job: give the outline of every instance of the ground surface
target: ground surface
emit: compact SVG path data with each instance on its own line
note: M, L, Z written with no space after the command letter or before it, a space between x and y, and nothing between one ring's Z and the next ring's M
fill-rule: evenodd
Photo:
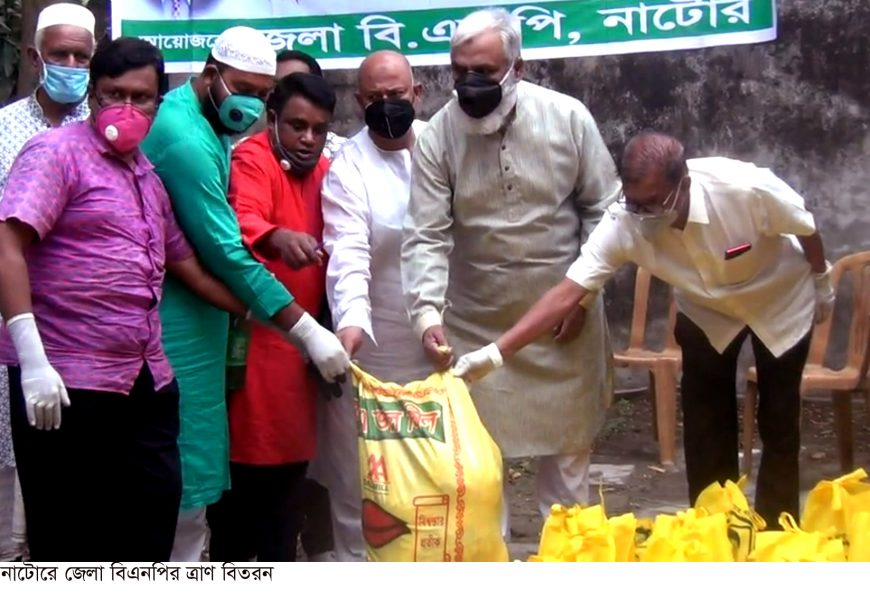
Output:
M599 485L603 491L607 511L610 516L632 511L639 516L653 516L662 512L674 512L687 507L687 490L681 446L681 429L678 428L678 454L675 467L671 470L662 469L658 462L658 447L653 437L651 407L642 390L619 396L608 412L608 418L595 447L590 475L592 500L597 504ZM818 481L838 476L840 472L836 449L836 440L830 400L823 398L805 398L802 425L801 482L802 498ZM530 459L509 461L509 499L512 518L510 550L513 559L524 560L536 552L543 520L538 511L534 485L536 462ZM856 399L853 406L853 425L856 468L863 467L870 471L870 416L863 401ZM757 434L754 467L758 466L758 441ZM752 497L751 486L748 495Z
M632 512L640 516L652 516L661 512L672 512L687 507L687 487L685 479L681 432L678 428L678 456L674 470L666 471L659 467L657 445L653 437L651 408L644 391L620 398L610 407L607 421L595 447L590 477L592 482L590 493L593 502L597 503L599 484L603 484L604 497L608 515ZM804 400L802 426L801 477L802 498L819 481L840 475L831 402L822 397ZM508 486L512 517L511 558L523 560L536 551L543 520L538 513L534 486L535 460L510 460L512 484ZM870 469L870 416L862 399L856 399L853 408L855 466ZM756 433L754 467L757 471L759 442Z

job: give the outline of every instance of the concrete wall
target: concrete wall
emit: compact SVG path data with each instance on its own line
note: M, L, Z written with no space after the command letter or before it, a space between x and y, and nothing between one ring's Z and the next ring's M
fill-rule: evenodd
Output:
M690 156L725 155L770 167L803 195L814 212L831 260L861 249L870 249L870 211L866 207L870 182L870 0L778 0L779 38L770 43L699 50L528 62L527 79L580 98L590 108L615 158L619 156L627 139L646 128L673 133L684 141ZM607 309L617 349L626 345L632 305L633 268L625 268L608 287ZM333 129L348 136L361 128L361 113L354 99L355 71L329 71L327 76L337 88L339 101ZM447 67L416 68L415 73L426 89L420 117L428 118L449 99L453 84ZM652 300L650 334L653 343L661 343L665 330L663 318L667 308L662 286L657 286ZM837 333L832 355L835 364L842 359L850 305L837 308ZM644 381L621 374L621 385L628 386ZM185 79L174 76L173 85Z
M870 2L866 0L779 0L779 40L764 44L715 48L702 50L529 62L527 79L580 98L596 117L605 140L616 158L629 137L647 127L669 132L683 139L692 156L723 155L767 165L802 194L815 214L831 259L870 246L870 211L866 207L870 183ZM616 278L609 290L608 309L617 347L625 343L632 302L633 272L629 269ZM335 129L350 134L361 127L359 111L353 98L354 72L340 71L327 75L339 89L340 99ZM428 117L448 99L453 85L447 67L418 68L415 75L424 83L426 95L421 116ZM652 311L663 316L666 306L659 295ZM664 330L661 320L652 326L659 339ZM845 326L845 316L840 313L841 329Z

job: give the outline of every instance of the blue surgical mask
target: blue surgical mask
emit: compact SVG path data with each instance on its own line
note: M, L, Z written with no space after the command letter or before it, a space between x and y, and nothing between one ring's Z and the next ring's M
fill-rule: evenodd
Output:
M224 127L236 133L242 133L251 127L262 115L264 108L264 102L259 98L247 95L230 93L223 79L219 74L221 83L228 94L217 108L219 118ZM210 90L209 91L212 102L216 104Z
M89 82L89 72L88 68L68 67L46 63L43 59L43 70L41 86L52 100L61 104L77 104L85 98Z

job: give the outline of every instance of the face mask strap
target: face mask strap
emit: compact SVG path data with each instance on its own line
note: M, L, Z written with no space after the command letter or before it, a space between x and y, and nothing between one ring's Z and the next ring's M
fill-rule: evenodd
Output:
M290 158L289 153L284 147L280 140L278 130L278 126L277 115L273 124L272 131L274 135L274 141L275 147L279 154L281 158L289 164L292 165L291 156Z
M509 68L499 83L499 86L504 86L507 81L509 76L513 73L515 67L516 61L514 61L516 60L512 61Z
M233 95L233 93L229 88L225 81L225 80L219 70L218 71L218 78L228 97Z
M36 50L37 56L42 64L41 73L41 78L40 85L46 81L48 75L47 64L41 54L41 50Z
M232 94L229 89L224 80L221 73L217 66L215 66L215 70L217 77L225 91L228 97ZM221 110L215 98L212 89L211 84L207 89L210 102L216 111Z
M678 201L680 193L682 189L683 182L686 178L685 174L678 183L676 187L661 205L665 212L675 209ZM673 197L673 202L671 206L666 208L665 207L671 197Z

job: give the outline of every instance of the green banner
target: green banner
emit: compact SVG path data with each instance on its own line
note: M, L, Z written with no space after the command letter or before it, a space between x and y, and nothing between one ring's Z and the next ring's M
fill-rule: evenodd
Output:
M243 23L264 32L276 50L299 49L316 57L325 68L354 68L371 51L390 49L404 52L415 65L449 63L449 42L458 21L472 11L500 4L522 22L524 58L535 59L671 50L768 41L776 38L775 0L563 0L524 3L464 1L398 2L394 0L373 0L360 2L285 0L280 7L267 0L234 1L235 8L197 10L197 0L128 0L113 3L113 34L146 38L163 51L169 72L194 72L200 69L217 37L226 28ZM354 6L366 11L336 13ZM150 1L152 11L144 10Z

